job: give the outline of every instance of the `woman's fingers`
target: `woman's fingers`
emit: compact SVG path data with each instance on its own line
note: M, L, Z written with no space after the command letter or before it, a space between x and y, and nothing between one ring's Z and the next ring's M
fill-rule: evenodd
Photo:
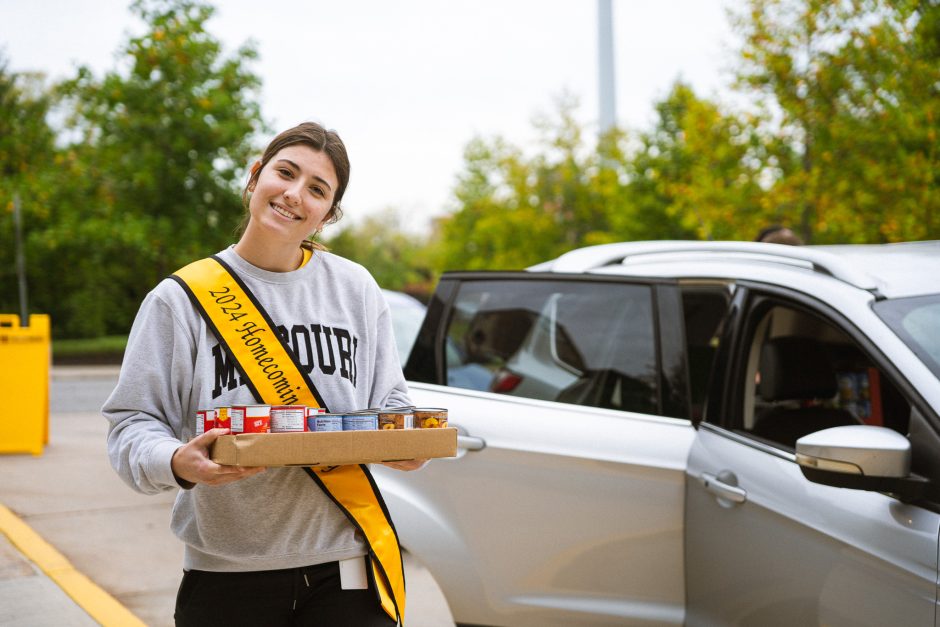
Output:
M229 434L229 429L216 428L198 436L180 447L175 451L171 461L172 470L177 477L187 482L195 484L201 483L214 486L222 485L243 479L264 471L264 467L251 467L225 466L215 463L209 458L208 451L209 447L219 436Z
M388 466L388 467L403 471L410 471L419 469L425 466L429 460L423 459L421 460L408 460L389 462L382 462L382 465Z

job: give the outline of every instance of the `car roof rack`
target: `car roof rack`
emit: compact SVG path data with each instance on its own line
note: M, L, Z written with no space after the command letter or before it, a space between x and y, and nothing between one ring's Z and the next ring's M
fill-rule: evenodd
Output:
M628 242L598 245L573 250L560 256L554 260L529 267L530 271L545 271L579 273L607 266L629 263L638 257L680 253L723 253L757 255L764 261L809 265L814 271L824 273L861 289L877 292L878 286L874 278L845 259L830 252L814 249L810 247L756 242L734 241L698 241L664 240L658 241Z

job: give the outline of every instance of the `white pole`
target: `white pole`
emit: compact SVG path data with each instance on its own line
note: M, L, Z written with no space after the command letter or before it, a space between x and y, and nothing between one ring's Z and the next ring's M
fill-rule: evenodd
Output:
M602 135L616 125L616 103L614 69L612 0L598 0L598 57L599 79L599 130Z

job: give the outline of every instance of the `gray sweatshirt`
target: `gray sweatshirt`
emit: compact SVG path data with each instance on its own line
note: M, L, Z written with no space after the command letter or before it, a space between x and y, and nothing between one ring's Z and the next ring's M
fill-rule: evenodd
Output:
M124 481L137 491L150 494L179 488L169 464L175 450L194 435L196 410L256 402L226 353L179 285L167 278L144 299L130 333L118 384L101 411L109 421L108 450L111 464ZM306 370L331 411L411 405L399 362L388 307L373 277L361 266L330 253L317 252L300 270L284 273L269 272L250 265L230 248L219 253L256 296ZM265 472L222 486L199 485L179 492L172 513L171 529L185 544L184 568L217 571L239 571L293 568L365 555L366 544L342 513L301 468L268 468Z

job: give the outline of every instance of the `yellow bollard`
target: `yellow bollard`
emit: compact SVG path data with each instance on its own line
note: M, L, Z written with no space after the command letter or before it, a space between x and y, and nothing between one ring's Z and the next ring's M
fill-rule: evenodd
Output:
M19 315L0 313L0 398L4 400L5 410L0 416L0 453L29 453L41 455L49 436L49 394L51 353L50 348L50 320L47 314L34 314L29 316L29 326L21 327Z

